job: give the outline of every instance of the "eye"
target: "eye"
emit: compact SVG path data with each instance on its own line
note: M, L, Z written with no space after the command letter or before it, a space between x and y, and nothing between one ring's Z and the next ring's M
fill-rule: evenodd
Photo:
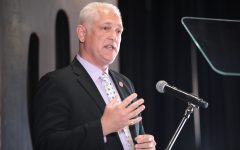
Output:
M108 26L104 26L102 27L101 28L101 29L106 31L110 30L110 27Z
M121 30L117 30L117 33L120 34L124 31Z

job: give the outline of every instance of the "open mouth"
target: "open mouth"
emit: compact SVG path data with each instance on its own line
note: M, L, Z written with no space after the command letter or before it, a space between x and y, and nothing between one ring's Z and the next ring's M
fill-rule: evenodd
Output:
M110 44L103 46L108 49L115 50L117 48L113 45Z

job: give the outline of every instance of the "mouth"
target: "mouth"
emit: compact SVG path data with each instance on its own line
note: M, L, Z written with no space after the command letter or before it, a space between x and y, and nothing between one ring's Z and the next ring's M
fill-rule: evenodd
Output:
M116 46L115 46L111 44L108 44L103 47L111 50L116 50Z

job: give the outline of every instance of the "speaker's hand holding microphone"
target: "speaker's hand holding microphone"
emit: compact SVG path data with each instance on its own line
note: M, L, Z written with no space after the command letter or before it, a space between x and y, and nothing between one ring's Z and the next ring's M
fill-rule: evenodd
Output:
M175 96L175 97L180 99L186 102L188 102L196 106L200 106L201 107L206 108L208 107L208 103L202 99L196 96L185 92L181 90L176 88L176 87L170 85L165 81L162 80L157 82L156 87L157 91L161 93L165 93Z

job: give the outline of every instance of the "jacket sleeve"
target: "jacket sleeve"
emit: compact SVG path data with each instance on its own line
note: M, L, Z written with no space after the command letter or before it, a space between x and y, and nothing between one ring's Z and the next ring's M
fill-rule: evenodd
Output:
M71 109L70 104L67 97L65 96L63 91L57 85L54 80L53 80L47 75L41 79L38 89L35 95L32 103L33 111L33 130L32 128L34 146L36 150L73 150L86 149L90 150L99 149L104 149L104 143L101 123L100 118L91 122L88 122L77 127L72 128L70 124L71 114Z

